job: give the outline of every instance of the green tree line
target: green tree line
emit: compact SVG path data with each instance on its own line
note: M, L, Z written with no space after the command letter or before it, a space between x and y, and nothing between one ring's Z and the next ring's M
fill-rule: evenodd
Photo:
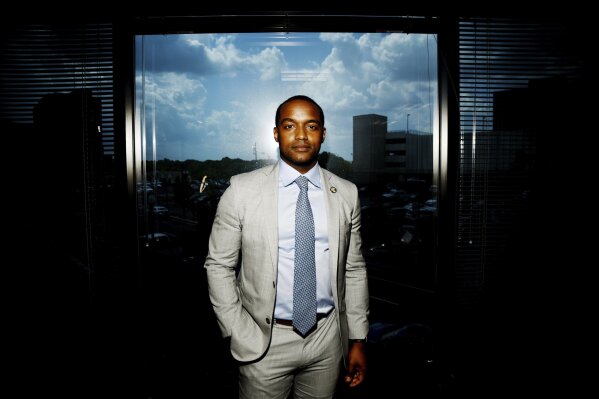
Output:
M203 176L208 176L212 179L228 179L234 175L254 170L263 166L274 163L274 160L244 160L237 158L233 159L228 157L225 157L220 160L207 160L203 161L193 160L187 160L183 161L166 159L156 161L156 169L160 172L183 172L192 179L201 180ZM333 153L328 152L324 152L319 155L319 162L321 166L342 177L349 178L352 170L352 163ZM148 161L148 170L152 170L150 165L152 161Z

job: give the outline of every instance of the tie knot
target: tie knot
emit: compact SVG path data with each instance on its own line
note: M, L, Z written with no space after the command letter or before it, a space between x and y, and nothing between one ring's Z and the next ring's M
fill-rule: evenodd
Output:
M308 187L308 180L304 175L300 176L295 180L295 182L299 187L301 191L307 191Z

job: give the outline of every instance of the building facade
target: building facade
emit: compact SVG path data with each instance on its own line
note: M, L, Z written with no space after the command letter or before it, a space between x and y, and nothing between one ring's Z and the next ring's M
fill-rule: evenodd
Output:
M433 162L433 134L420 132L408 133L404 131L387 131L387 116L372 114L353 116L353 164L354 180L359 184L396 181L412 176L419 177L432 174Z

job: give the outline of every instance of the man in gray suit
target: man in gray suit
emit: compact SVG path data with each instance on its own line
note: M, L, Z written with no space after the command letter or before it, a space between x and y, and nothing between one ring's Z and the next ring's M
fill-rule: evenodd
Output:
M320 167L316 161L326 134L323 109L310 97L294 96L283 102L276 111L274 138L279 144L280 160L277 164L232 177L230 186L220 199L209 242L209 252L205 262L210 296L222 334L229 340L231 353L239 363L239 397L244 398L287 398L292 389L294 398L329 398L333 396L343 361L345 365L344 381L351 388L364 382L366 369L365 342L368 331L368 293L365 263L361 253L360 207L356 185Z

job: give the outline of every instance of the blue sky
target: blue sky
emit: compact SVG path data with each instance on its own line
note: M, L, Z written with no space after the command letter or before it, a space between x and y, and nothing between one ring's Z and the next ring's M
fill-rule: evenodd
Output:
M253 159L255 145L260 158L275 158L277 149L272 133L276 108L284 99L297 94L309 95L322 106L325 113L327 137L321 151L330 151L348 160L352 160L352 116L373 113L388 116L389 130L404 130L408 113L410 131L430 132L435 110L437 91L436 42L432 35L405 34L351 33L255 33L249 34L198 34L138 36L136 48L136 66L137 122L146 132L148 160L152 157L152 137L156 135L156 159L219 159L223 157ZM145 124L138 123L145 114Z

